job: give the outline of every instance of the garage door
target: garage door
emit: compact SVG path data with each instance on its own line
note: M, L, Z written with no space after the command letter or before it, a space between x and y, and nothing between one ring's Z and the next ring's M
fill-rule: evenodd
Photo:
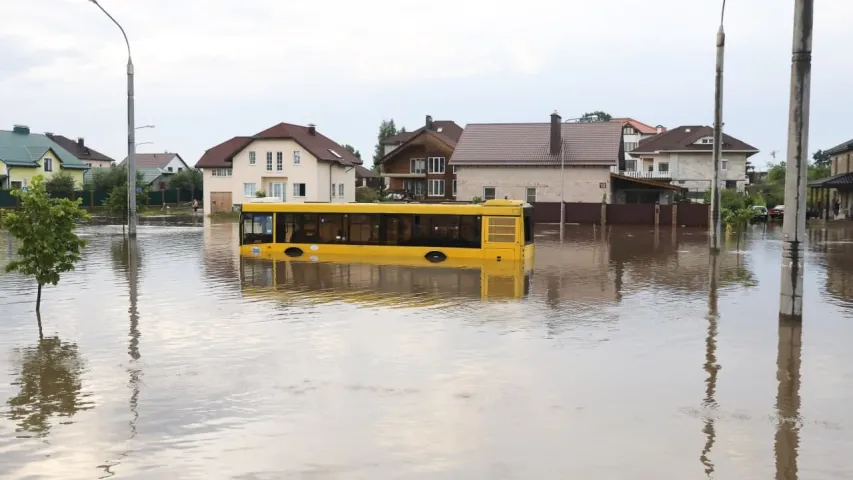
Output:
M232 209L232 192L211 192L211 213L226 212L230 212Z

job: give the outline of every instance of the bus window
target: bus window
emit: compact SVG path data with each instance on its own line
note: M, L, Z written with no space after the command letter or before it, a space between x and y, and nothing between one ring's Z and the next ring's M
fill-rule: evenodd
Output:
M525 245L534 243L534 225L532 217L532 208L524 208L523 213L523 219L524 239Z
M319 239L318 243L346 243L346 229L344 223L345 215L336 213L319 214Z
M348 243L357 244L376 244L380 243L380 215L374 214L353 214L349 216L349 239Z
M242 244L252 244L273 243L273 220L272 213L248 213L243 215L242 228Z

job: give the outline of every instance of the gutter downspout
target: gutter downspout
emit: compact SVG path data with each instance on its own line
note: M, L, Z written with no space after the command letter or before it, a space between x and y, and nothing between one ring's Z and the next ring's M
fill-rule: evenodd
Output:
M329 172L330 175L329 178L330 195L329 199L329 203L332 203L332 197L334 193L333 191L334 187L334 185L332 182L332 174L333 164L331 161L329 164L330 167Z

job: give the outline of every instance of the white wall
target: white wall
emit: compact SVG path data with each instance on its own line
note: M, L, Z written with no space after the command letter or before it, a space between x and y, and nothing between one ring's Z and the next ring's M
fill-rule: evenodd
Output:
M706 153L673 153L666 155L657 155L655 159L656 169L657 171L657 164L663 161L669 161L669 167L672 174L673 183L683 186L694 191L702 191L710 189L713 176L713 159L712 152ZM727 169L720 171L720 180L723 185L725 181L737 181L737 187L740 192L745 188L746 176L745 172L747 155L742 153L729 153L723 152L721 159L728 160Z
M470 200L475 197L483 197L483 187L492 186L496 188L496 198L506 198L518 200L526 200L526 189L530 187L536 188L536 200L540 202L559 202L561 197L560 167L543 166L539 167L489 167L459 166L457 172L457 200ZM586 167L566 166L565 171L565 201L570 202L601 202L603 195L607 195L607 201L610 202L610 166ZM600 183L605 183L605 188L601 188Z
M181 161L179 156L174 155L168 164L164 168L164 170L169 171L170 166L172 168L171 172L176 173L182 169L186 169L189 167L185 163Z
M206 214L212 213L211 206L211 192L225 192L232 191L232 203L242 203L242 185L239 197L234 194L232 190L233 184L232 177L216 177L212 176L213 168L203 168L203 207Z

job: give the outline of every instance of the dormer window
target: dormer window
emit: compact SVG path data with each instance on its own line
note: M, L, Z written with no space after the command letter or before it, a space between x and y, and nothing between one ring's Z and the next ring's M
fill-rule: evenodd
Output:
M696 143L696 144L705 145L713 145L714 142L713 137L701 137Z
M628 126L624 126L626 127L623 127L623 135L632 135L636 134L636 132L633 127Z

